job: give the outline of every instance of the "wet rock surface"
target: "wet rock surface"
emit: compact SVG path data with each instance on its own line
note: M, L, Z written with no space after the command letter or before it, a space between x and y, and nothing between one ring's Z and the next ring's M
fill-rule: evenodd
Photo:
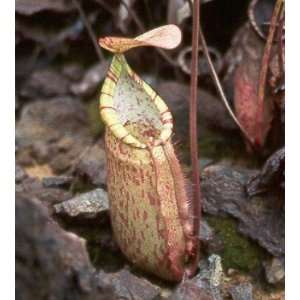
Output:
M101 189L97 189L87 193L81 194L78 196L64 202L58 204L54 206L55 213L61 215L67 216L71 218L88 219L92 219L97 217L103 213L107 213L109 208L108 197L106 191Z
M250 177L258 173L257 171L236 169L220 165L214 165L206 168L202 173L201 178L203 197L203 208L206 213L217 216L231 216L238 220L238 230L243 234L258 242L259 245L267 250L271 254L275 256L280 256L284 255L284 215L283 211L274 209L274 198L270 196L258 197L251 198L247 196L246 189L246 185Z
M16 194L16 297L21 300L42 299L114 299L114 293L108 289L99 290L95 280L95 271L90 262L87 253L84 240L73 234L65 232L49 217L47 210L42 204L35 200Z

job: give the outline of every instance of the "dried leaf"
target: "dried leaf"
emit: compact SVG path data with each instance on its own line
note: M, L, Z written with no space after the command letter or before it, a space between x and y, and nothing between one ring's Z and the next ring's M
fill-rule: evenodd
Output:
M110 37L100 38L99 42L101 47L102 47L113 53L122 53L127 51L133 48L143 46L150 46L162 48L167 49L172 49L176 47L180 44L181 40L181 31L176 25L172 25L172 24L159 27L145 33L134 38Z

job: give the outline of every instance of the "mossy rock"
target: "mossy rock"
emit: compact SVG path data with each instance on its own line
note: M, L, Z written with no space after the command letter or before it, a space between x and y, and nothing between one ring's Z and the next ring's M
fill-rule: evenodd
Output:
M219 253L222 257L222 262L225 269L234 268L243 271L250 272L254 272L258 270L261 266L261 262L265 259L267 255L265 251L254 242L242 235L237 231L237 223L234 219L230 218L215 217L209 216L207 220L210 226L214 228L216 234L222 241L224 246L223 251Z

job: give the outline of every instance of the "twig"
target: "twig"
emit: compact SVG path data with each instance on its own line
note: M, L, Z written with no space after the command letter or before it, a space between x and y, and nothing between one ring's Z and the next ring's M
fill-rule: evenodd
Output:
M121 0L121 4L125 7L128 13L134 21L141 32L144 32L145 31L145 27L143 23L133 9L130 8L127 3L123 0Z
M232 110L227 99L222 86L219 78L212 61L209 53L205 38L201 29L201 27L199 31L200 40L203 50L205 56L208 63L210 72L215 85L221 99L230 115L245 137L250 143L251 145L253 144L253 140L239 121Z
M98 56L100 61L104 60L104 56L101 49L98 44L97 39L92 28L90 23L87 18L78 0L73 0L73 2L77 9L80 15L87 30L91 40L92 40L95 50Z
M194 220L194 224L195 236L199 236L199 226L202 212L201 207L200 175L199 165L198 158L198 144L197 121L197 114L198 72L198 62L199 40L199 29L200 25L199 21L200 17L200 0L194 0L193 7L193 20L192 43L192 61L191 72L190 95L189 112L190 146L190 150L192 169L193 194ZM199 249L197 252L199 253Z
M256 113L256 132L255 143L259 146L261 143L261 137L262 131L261 131L263 119L264 110L265 88L270 58L272 46L275 35L277 22L283 5L283 0L277 0L272 15L270 27L265 47L262 59L261 68L259 77L258 88L258 99Z

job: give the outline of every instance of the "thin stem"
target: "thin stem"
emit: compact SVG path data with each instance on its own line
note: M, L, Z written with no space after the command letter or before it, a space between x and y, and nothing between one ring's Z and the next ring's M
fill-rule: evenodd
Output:
M218 93L228 112L245 137L250 143L251 144L253 144L253 140L249 135L246 130L239 121L232 110L225 94L219 78L212 61L210 56L205 38L201 29L200 27L199 33L200 39L204 54L208 63L210 72Z
M104 60L104 56L101 49L98 44L97 39L91 26L91 25L84 12L79 1L77 0L73 0L73 2L77 9L84 24L86 28L94 46L95 50L100 61Z
M190 92L189 115L190 139L190 150L192 169L193 193L193 201L194 213L195 217L194 220L194 224L195 236L199 237L199 227L201 216L201 202L200 179L200 174L198 158L198 145L197 122L197 114L198 72L198 61L199 39L200 17L200 0L194 0L193 7L193 21L192 44L192 54L191 77Z
M283 5L283 0L277 0L273 12L269 31L264 51L262 59L261 68L259 77L258 94L258 99L256 113L256 133L255 142L257 145L261 145L262 139L262 129L261 131L263 120L264 110L265 88L266 83L269 64L271 53L272 46L277 26L277 22Z
M124 0L121 0L121 4L125 7L128 13L134 21L141 32L144 32L145 31L145 27L143 23L135 12L133 8L132 10Z

